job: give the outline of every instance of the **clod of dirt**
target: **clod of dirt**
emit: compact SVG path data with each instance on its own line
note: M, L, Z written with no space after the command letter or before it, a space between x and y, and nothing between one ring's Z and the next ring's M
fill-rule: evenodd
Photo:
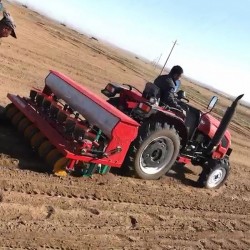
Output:
M100 182L96 184L99 185L101 186L106 184L104 183L106 182Z
M47 210L47 214L46 219L48 219L55 213L55 209L51 206L47 206L46 208Z
M128 217L130 218L131 224L134 229L137 225L138 223L138 222L136 218L132 216Z
M100 200L102 197L101 193L97 192L96 191L93 195L93 199L96 200Z
M17 223L21 225L26 225L26 222L23 220L21 220Z
M158 216L159 221L166 221L166 217L165 217L161 215Z
M100 211L96 209L92 208L91 208L87 210L90 210L88 211L95 215L100 215Z
M102 176L100 176L100 179L99 177L98 182L101 182L107 184L111 184L109 183L117 181L117 176L115 176L115 175L111 173L108 173Z
M137 240L138 239L132 236L129 236L128 239L130 242L136 242Z
M33 191L33 195L34 193L35 195L40 193L39 190L40 189L34 189Z
M9 156L1 153L0 156L0 162L1 166L7 166L5 167L12 166L18 166L19 162L17 159L13 159Z

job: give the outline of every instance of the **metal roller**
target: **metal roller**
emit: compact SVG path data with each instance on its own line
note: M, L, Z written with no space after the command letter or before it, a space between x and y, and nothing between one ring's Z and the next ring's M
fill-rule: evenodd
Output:
M62 154L57 150L59 149L53 149L47 154L46 158L46 162L49 166L53 168L55 163L61 158L62 158Z
M18 109L14 106L12 106L6 110L6 117L10 119L18 112Z
M40 132L36 133L36 134L32 136L31 140L31 144L32 148L33 148L37 149L46 139L44 135Z
M45 141L40 145L38 149L38 153L41 158L45 158L52 149L54 149L54 146L47 140Z
M23 118L18 124L18 131L20 132L24 132L25 129L32 124L27 118Z
M20 120L24 118L24 116L21 112L17 112L12 118L11 121L14 126L18 126L16 125L18 124Z
M24 132L24 137L27 139L31 139L33 135L37 133L38 131L39 133L39 129L37 127L36 128L34 124L32 124L26 128Z

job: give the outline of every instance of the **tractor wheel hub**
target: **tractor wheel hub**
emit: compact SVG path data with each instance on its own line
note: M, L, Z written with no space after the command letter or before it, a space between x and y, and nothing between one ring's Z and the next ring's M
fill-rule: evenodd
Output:
M218 186L224 179L226 175L226 170L223 168L219 168L212 172L208 178L208 181L207 182L209 187L212 188Z
M149 143L144 149L141 155L140 160L141 169L146 173L149 174L154 174L160 171L167 165L171 158L170 156L172 155L171 152L172 152L174 147L172 142L169 138L165 137L159 137Z

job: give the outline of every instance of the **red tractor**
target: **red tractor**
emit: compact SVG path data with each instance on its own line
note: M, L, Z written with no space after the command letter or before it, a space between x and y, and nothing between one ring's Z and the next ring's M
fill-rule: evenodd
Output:
M212 98L207 108L207 112L203 112L189 104L189 100L185 97L185 92L181 90L176 93L176 97L183 110L170 107L158 100L159 90L157 86L151 83L147 83L143 93L131 85L122 85L109 83L101 92L109 98L108 102L141 124L136 138L131 144L124 163L123 168L134 173L138 177L144 179L157 179L166 174L172 168L175 163L186 164L200 165L203 169L199 177L198 182L199 186L210 188L219 188L226 180L230 171L229 157L232 151L231 146L231 136L227 128L231 120L238 102L244 95L240 95L227 110L221 122L210 115L218 100L216 96Z
M238 102L243 95L239 96L228 109L220 123L209 114L217 102L217 97L213 97L208 107L208 112L203 113L188 103L183 91L178 92L177 97L185 112L169 107L156 98L157 89L154 84L148 83L142 93L134 87L129 85L109 84L101 92L110 98L106 101L86 88L59 72L51 71L45 80L45 85L42 90L32 89L29 97L20 97L19 95L7 94L12 103L5 108L6 116L18 129L30 143L32 148L44 159L55 175L64 176L70 173L90 176L95 173L104 174L112 168L120 168L125 171L133 172L137 177L144 179L157 179L166 174L175 163L200 165L203 169L199 179L200 185L209 188L216 188L223 184L229 173L229 157L232 151L230 134L227 130L228 125L234 113Z

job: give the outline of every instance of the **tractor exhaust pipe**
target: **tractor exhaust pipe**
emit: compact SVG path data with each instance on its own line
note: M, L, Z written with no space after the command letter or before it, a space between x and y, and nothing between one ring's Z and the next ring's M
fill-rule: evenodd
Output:
M235 99L231 106L227 108L227 110L224 115L218 128L207 149L207 153L210 154L213 152L215 146L217 146L223 137L227 128L229 125L236 110L236 108L240 99L245 95L243 94L242 94Z

